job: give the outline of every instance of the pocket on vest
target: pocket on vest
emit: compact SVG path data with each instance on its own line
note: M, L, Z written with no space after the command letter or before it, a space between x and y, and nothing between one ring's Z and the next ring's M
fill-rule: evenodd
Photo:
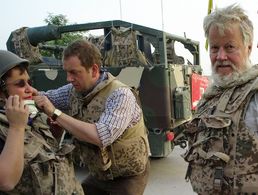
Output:
M216 162L223 162L227 163L229 160L229 155L228 155L230 147L229 144L230 130L231 120L227 118L210 116L212 117L200 118L195 118L189 126L193 125L194 131L190 136L190 144L188 152L184 155L185 160L189 162L194 162L198 164L205 164L209 163L211 165L216 165Z
M235 188L235 194L237 194L241 192L241 194L257 194L258 192L258 174L256 173L252 173L254 174L237 175L235 181L236 190Z
M45 162L41 163L36 162L30 164L32 180L33 184L33 188L35 189L35 193L38 195L48 194L52 194L53 189L51 188L54 186L53 182L54 180L53 175L52 168L49 164L49 162Z
M148 159L148 152L147 147L148 147L143 137L136 137L131 139L120 141L119 140L114 143L111 150L112 152L112 164L111 168L114 176L126 176L139 175L139 174L144 172L145 170Z
M42 147L43 147L43 143L34 135L30 132L26 132L25 134L24 141L25 146L24 153L25 162L28 162L35 158L40 152Z

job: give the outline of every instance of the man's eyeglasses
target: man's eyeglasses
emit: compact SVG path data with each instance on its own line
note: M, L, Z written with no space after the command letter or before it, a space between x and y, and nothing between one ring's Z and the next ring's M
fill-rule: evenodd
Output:
M31 86L32 86L32 80L26 80L28 81L21 79L19 80L18 80L12 83L8 83L5 85L13 85L20 88L27 86L25 85L27 84Z

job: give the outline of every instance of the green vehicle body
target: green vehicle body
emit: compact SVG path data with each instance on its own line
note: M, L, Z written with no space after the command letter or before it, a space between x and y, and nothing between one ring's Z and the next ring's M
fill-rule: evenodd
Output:
M81 31L102 30L104 39L103 38L101 51L104 55L115 47L112 33L110 33L112 29L129 29L136 33L136 50L141 53L146 60L147 64L136 58L129 65L126 61L121 64L112 64L104 63L103 68L109 71L121 81L138 90L142 106L145 122L149 132L149 139L152 157L165 157L171 153L175 145L179 145L184 148L187 144L182 133L184 124L190 120L193 112L192 103L193 103L192 96L193 91L191 78L193 74L202 75L200 64L199 42L183 37L178 36L159 30L119 20L109 21L61 26L54 26L50 25L30 28L25 28L25 32L29 43L32 47L41 50L62 51L63 47L56 45L49 46L44 43L47 41L60 39L63 33ZM40 56L40 62L31 61L30 72L34 87L40 90L54 89L67 83L66 78L66 74L62 68L62 61L56 57L52 57ZM175 41L181 43L184 47L192 56L192 65L186 64L181 56L176 56L174 45ZM15 37L12 32L7 42L7 49L23 57L29 58L27 56L22 56L15 47ZM193 90L201 90L196 88Z

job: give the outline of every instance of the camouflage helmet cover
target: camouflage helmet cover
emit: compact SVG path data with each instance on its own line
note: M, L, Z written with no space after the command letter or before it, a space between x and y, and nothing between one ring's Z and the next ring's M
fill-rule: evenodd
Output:
M9 51L4 50L0 50L0 78L2 78L2 77L7 71L20 64L25 64L23 65L27 66L29 65L29 61L25 59L23 59L19 57L15 54Z

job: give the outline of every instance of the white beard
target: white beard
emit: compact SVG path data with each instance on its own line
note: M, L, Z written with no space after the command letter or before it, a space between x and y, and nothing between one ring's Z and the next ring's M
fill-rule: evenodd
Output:
M215 86L224 88L229 86L231 84L239 80L243 73L252 67L250 60L246 60L245 64L246 64L241 70L237 69L235 65L229 62L225 62L225 64L231 64L233 71L231 74L227 75L221 75L215 72L216 68L216 63L212 69L212 75L213 83Z

